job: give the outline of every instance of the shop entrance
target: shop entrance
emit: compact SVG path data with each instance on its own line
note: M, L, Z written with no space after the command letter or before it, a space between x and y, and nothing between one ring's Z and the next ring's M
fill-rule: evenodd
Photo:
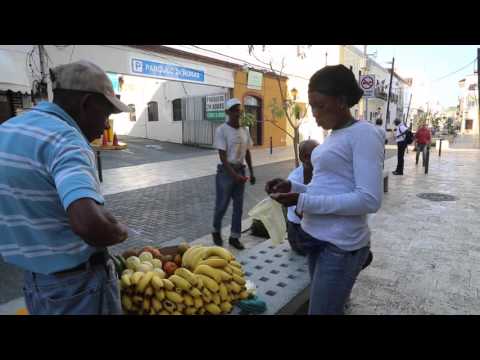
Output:
M262 106L262 100L256 97L250 96L246 96L244 99L244 111L254 116L256 122L254 126L250 128L250 134L252 138L254 145L263 145L263 129Z

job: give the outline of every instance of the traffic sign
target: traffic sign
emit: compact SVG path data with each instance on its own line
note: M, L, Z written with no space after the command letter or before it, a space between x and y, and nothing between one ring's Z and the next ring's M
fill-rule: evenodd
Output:
M359 84L361 88L364 92L364 97L374 97L375 81L375 75L361 75L360 77Z

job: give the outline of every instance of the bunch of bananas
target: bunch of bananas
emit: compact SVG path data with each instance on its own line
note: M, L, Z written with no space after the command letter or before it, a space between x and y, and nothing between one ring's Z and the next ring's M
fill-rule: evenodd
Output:
M235 301L248 298L249 294L246 289L244 275L241 264L237 262L232 254L222 247L197 245L190 248L182 255L182 267L177 268L174 274L167 278L164 274L152 271L145 272L128 269L123 272L121 277L122 305L125 311L132 314L169 315L197 315L210 314L215 315L231 313Z

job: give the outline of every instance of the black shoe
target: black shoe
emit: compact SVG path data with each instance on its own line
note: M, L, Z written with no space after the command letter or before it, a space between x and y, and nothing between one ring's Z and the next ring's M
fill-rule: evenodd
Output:
M393 171L392 174L395 175L403 175L403 173L400 173L396 171Z
M230 237L229 240L229 244L233 246L234 247L239 250L243 250L245 248L243 244L238 240L240 239Z
M223 240L220 233L216 232L212 233L212 236L214 244L218 246L222 246L223 244Z

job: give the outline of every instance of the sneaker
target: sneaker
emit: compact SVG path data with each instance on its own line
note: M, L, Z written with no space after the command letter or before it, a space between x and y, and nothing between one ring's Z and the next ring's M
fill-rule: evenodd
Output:
M234 247L239 250L243 250L245 248L243 244L238 240L240 239L230 237L229 240L229 244L233 246Z
M392 174L395 175L403 175L403 173L400 173L396 171L393 171Z
M222 246L223 244L223 240L220 233L218 232L214 232L213 234L212 232L212 237L214 244L218 246Z

